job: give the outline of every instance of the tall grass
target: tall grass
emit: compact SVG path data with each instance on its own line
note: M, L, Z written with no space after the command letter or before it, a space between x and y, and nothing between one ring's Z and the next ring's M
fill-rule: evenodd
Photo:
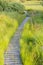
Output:
M8 46L9 42L10 39L15 32L18 26L18 22L14 19L12 19L4 14L1 14L0 17L0 65L3 65L5 63L3 62L4 60L2 56L4 55L4 53Z
M25 14L23 14L24 10L24 6L18 3L13 3L15 2L12 3L11 1L11 3L7 1L1 0L0 1L0 65L4 65L4 53L8 47L10 41L12 37L16 31L18 27L24 19L25 18Z
M28 23L26 23L23 29L20 41L20 53L23 65L28 65L26 64L31 65L43 65L43 13L42 15L43 12L37 12L33 14L35 15L33 16L31 16L30 21L29 19Z

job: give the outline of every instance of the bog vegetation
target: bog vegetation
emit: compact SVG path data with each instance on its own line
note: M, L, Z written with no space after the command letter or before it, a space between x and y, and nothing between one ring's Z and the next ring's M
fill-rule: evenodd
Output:
M31 6L30 10L31 11L27 10L30 11L27 13L31 16L29 21L27 21L29 22L25 24L27 25L25 25L22 33L21 36L20 44L21 50L20 52L23 64L24 65L28 65L26 64L31 65L43 65L43 51L42 53L43 49L42 47L43 47L42 41L43 43L43 12L38 12L40 11L35 12L35 11L34 12L34 14L32 13L33 11L32 12L31 8L33 9L33 7L32 7ZM24 19L25 17L25 13L24 15L25 7L27 9L30 7L25 6L24 8L24 5L19 2L20 3L14 2L12 1L18 1L16 0L0 0L0 65L4 65L4 52L5 52L12 37L16 31L18 27ZM42 10L43 8L43 7L38 7ZM40 3L43 5L43 2ZM23 2L26 0L22 1L24 0L21 1ZM35 10L37 8L34 8L34 9Z
M21 54L22 63L23 63L23 65L27 65L28 64L28 65L43 65L43 12L38 11L34 12L34 15L31 15L30 20L25 24L24 28L23 28L22 35L21 35L21 39L20 39L20 54ZM33 12L32 12L33 13Z
M4 65L4 53L6 50L10 41L12 37L16 31L18 27L24 19L25 18L25 14L23 14L24 8L24 6L18 3L14 3L13 1L13 3L7 2L3 0L0 0L0 65Z

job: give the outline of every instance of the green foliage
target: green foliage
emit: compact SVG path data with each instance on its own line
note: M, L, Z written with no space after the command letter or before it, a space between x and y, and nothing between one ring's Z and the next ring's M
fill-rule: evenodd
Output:
M39 11L38 13L38 11L34 11L33 14L32 20L34 23L36 18L36 22L41 24L42 22L43 24L43 11Z
M42 1L40 3L43 7L43 1Z
M4 15L6 14L0 14L0 65L4 65L4 53L8 46L9 42L11 38L15 32L18 26L18 22L14 19L10 18L11 17Z
M4 65L4 53L7 48L9 44L9 42L16 31L18 27L24 19L25 17L25 15L22 15L17 12L7 12L3 11L5 12L0 12L0 65Z
M34 16L32 16L28 22L28 23L25 24L21 37L20 42L20 51L21 57L23 64L24 65L28 65L26 64L31 65L43 65L43 21L42 17L43 13L42 15L43 12L38 12L36 13L35 11ZM34 25L33 23L34 20ZM40 15L40 16L39 17L39 15ZM32 20L31 21L31 19L32 19Z
M25 14L21 14L15 11L13 12L14 11L10 12L1 12L4 13L11 18L15 19L14 18L18 21L19 26L24 19L26 17Z
M7 1L1 0L0 1L0 65L4 65L4 53L7 48L9 44L9 42L16 31L18 27L24 19L25 18L25 14L20 14L24 12L24 6L22 4L16 3L11 3Z
M0 0L0 11L16 11L20 13L23 13L25 9L25 8L22 4L18 3L14 3L16 2L12 3L14 2L10 3L5 1Z
M25 7L21 4L17 3L12 3L12 9L14 9L14 10L19 12L22 13L23 12Z
M8 8L8 3L5 1L0 0L0 5L1 9L0 10L2 9L3 12L7 6Z

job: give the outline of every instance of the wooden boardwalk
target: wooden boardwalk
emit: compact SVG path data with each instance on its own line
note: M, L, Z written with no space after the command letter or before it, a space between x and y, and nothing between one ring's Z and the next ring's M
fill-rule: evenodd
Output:
M4 58L5 62L4 60L4 65L22 65L22 63L20 57L20 48L19 43L20 35L22 34L20 34L23 28L24 24L28 21L29 17L26 17L24 21L22 23L18 28L18 29L12 39L10 43L9 44L8 48L5 53Z

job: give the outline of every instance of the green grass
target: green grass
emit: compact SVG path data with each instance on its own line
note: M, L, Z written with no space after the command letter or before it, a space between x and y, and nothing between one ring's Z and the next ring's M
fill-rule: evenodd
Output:
M42 49L43 45L43 13L42 15L43 12L38 12L34 13L34 16L31 16L30 19L25 25L21 34L23 35L21 35L20 44L20 53L23 65L28 65L26 64L31 65L43 65L43 47Z
M25 14L21 14L15 11L13 12L9 12L3 11L5 12L0 12L0 14L3 13L1 14L6 14L8 16L13 19L16 19L17 20L19 25L21 24L21 23L24 19L26 17ZM22 17L22 18L21 19L21 17Z
M18 23L16 19L12 19L8 16L4 15L6 14L1 14L0 17L0 65L4 65L4 53L8 46L9 42L11 38L15 32L18 26Z
M25 15L20 14L17 12L7 12L3 11L5 12L0 12L0 65L4 65L4 53L6 50L12 37L16 31L19 25L21 24L25 17Z
M18 27L22 22L26 16L24 15L26 14L23 14L25 8L24 7L22 4L16 2L12 2L1 0L0 1L0 65L4 65L4 53L8 47L10 41L16 31Z
M43 3L43 1L27 1L23 3L22 3L25 7L26 10L32 9L33 10L37 10L40 11L38 10L43 11L43 7L41 3Z

